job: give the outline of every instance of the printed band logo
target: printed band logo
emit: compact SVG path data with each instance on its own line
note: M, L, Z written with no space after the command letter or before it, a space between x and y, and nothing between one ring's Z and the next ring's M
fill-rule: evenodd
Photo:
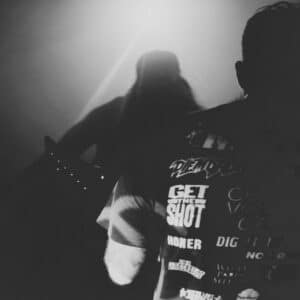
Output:
M209 186L205 185L176 185L170 187L169 192L168 198L167 213L167 223L171 226L190 228L190 227L199 228L200 226L202 213L206 206L206 201L207 201L204 197Z
M235 167L232 162L225 160L206 158L208 157L201 157L197 158L191 158L186 160L182 159L172 162L169 168L172 171L170 177L173 178L179 178L191 174L203 173L205 175L205 179L209 179L213 177L220 176L229 176L236 173L239 173L241 170Z
M232 187L228 192L228 203L227 201L229 211L231 215L235 214L240 210L243 200L243 192L241 188L239 187Z
M167 238L167 243L170 247L171 246L183 249L197 250L201 250L202 246L202 241L199 239L190 238L186 238L168 235Z
M216 296L212 294L205 293L201 291L188 289L182 288L180 291L180 296L189 300L222 300L222 297L220 296Z
M172 271L179 271L187 273L198 279L201 279L205 274L205 272L196 267L192 266L191 261L187 260L180 259L178 262L169 262L168 265L168 269Z
M227 204L230 215L235 215L238 217L237 222L237 226L240 231L246 231L251 229L255 229L262 228L264 221L264 211L262 203L261 203L256 200L251 200L248 195L242 187L236 186L228 189L227 200Z

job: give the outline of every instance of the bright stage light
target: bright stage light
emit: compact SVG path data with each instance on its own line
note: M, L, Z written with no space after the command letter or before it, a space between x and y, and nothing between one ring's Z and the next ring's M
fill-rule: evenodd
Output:
M185 1L175 1L177 0L170 1L166 0L158 1L151 1L149 0L139 5L141 5L138 12L134 13L136 17L138 23L148 31L152 31L152 32L156 31L158 34L167 27L176 25L176 21L178 24L178 20L176 17L176 10L178 10L178 5L182 5Z
M124 5L124 0L122 1L118 1L119 9L114 10L114 16L111 17L116 20L114 26L116 27L116 31L125 30L132 32L132 36L126 48L122 54L112 67L110 71L101 83L80 114L79 119L80 119L86 115L94 105L100 97L104 95L106 90L128 57L133 54L137 56L150 49L158 48L161 49L166 49L170 47L170 39L176 37L176 32L172 32L175 28L178 32L178 26L181 26L178 15L185 2L181 0L126 0L127 6Z
M215 89L211 92L210 83L214 82L216 86L222 87L219 77L221 67L224 74L224 84L236 85L236 83L226 82L229 73L232 78L234 61L227 60L225 45L231 52L233 57L239 55L240 34L243 28L242 21L237 27L240 5L240 1L234 0L111 0L103 1L95 0L87 0L81 7L85 6L86 11L83 13L80 9L80 15L87 16L79 29L87 35L91 40L99 38L95 44L100 49L109 49L118 53L114 62L94 93L80 114L79 120L96 106L114 97L123 93L119 87L129 88L134 79L135 64L140 56L147 51L155 49L173 51L179 59L183 76L188 79L200 99L206 99L210 106L214 106L214 102L209 99L213 97L219 102L218 98L231 98ZM239 40L233 40L230 36L237 37ZM233 36L232 32L239 32ZM216 94L210 97L210 93Z
M138 31L142 31L140 45L144 43L149 48L161 47L165 45L169 45L170 40L172 39L180 43L181 36L180 33L182 29L187 27L193 14L194 14L193 9L199 0L126 0L127 7L124 3L125 0L117 1L114 17L116 21L114 25L117 31L122 31L131 32L133 36ZM205 3L208 0L203 0L199 2ZM198 15L201 14L198 10ZM166 39L169 42L165 43Z

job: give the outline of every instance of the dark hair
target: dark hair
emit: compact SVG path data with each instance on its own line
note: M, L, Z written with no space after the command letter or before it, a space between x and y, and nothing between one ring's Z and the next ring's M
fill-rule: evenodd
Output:
M258 10L255 15L248 20L242 39L243 61L251 61L259 59L265 54L276 57L276 55L283 52L288 46L292 39L293 34L300 32L300 4L291 3L286 1L282 1L271 5L265 6Z
M143 55L139 60L137 64L137 79L125 97L124 106L120 123L123 139L131 136L134 140L139 139L141 134L146 135L156 134L159 129L165 126L170 126L172 120L182 117L188 112L198 109L191 89L187 81L181 77L179 63L175 54L165 51L152 51Z
M146 53L141 56L138 61L136 66L137 80L143 80L145 73L156 75L158 73L164 72L169 74L173 73L179 75L180 73L180 69L179 62L175 54L171 52L167 51L158 50L154 50Z

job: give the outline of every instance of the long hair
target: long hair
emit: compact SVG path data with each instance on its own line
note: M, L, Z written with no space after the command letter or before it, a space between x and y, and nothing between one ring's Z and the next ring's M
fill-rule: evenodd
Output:
M181 118L188 112L198 109L191 89L188 83L180 74L179 62L175 54L165 51L152 51L143 55L139 60L137 64L137 79L125 97L124 107L120 124L123 137L137 140L143 135L151 135L156 134L161 129L171 125L173 120Z

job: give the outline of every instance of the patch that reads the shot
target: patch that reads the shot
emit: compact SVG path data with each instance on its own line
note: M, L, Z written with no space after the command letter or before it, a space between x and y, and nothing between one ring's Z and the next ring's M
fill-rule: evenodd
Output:
M170 187L168 196L167 215L167 223L171 226L190 228L199 228L201 221L202 213L206 206L206 193L209 187L208 185L175 185Z

